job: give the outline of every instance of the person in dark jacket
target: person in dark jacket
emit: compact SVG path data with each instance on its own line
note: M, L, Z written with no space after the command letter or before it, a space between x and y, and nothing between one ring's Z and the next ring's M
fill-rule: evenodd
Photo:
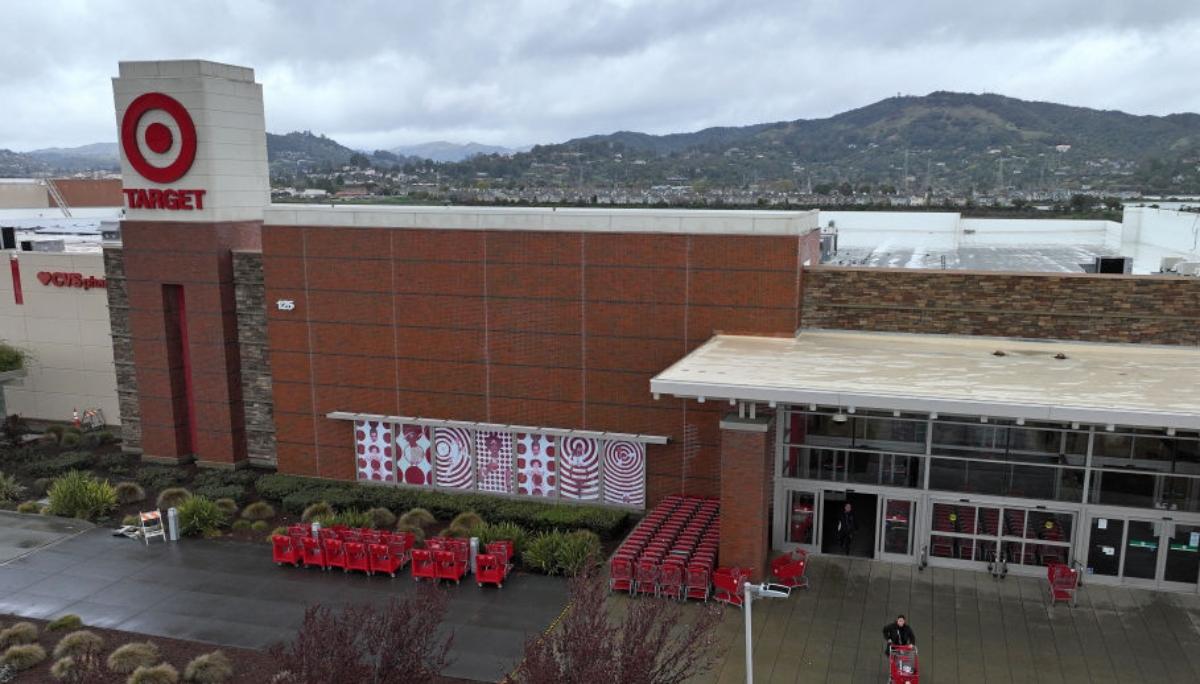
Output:
M904 615L899 615L894 622L887 625L883 628L883 634L887 643L885 645L885 655L892 645L915 645L915 636L912 629L908 624Z
M855 517L851 503L846 503L840 516L838 521L837 532L837 538L843 554L849 555L855 532L857 527Z

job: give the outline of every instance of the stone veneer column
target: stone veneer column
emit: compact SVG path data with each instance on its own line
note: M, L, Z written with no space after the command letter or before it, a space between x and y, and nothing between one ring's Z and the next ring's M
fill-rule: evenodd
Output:
M276 456L271 367L268 349L266 310L262 253L258 251L236 251L232 254L237 318L237 336L240 352L242 395L244 407L247 456L250 462L257 465L276 465Z
M767 556L770 548L769 536L774 432L774 417L770 416L751 419L730 415L721 420L721 532L719 554L719 565L750 568L752 581L763 581L766 577Z
M142 432L130 324L130 309L126 282L123 250L116 246L104 246L103 251L107 294L114 358L121 427L122 449L128 452L140 452Z

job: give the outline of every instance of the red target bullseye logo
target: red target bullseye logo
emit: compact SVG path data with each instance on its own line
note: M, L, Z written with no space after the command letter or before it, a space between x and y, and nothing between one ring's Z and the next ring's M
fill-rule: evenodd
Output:
M185 175L194 161L197 147L196 132L193 121L184 106L173 98L162 93L152 92L139 96L129 105L122 119L121 132L122 145L128 161L140 175L150 181L163 184L175 182ZM151 164L142 153L138 139L138 125L143 116L154 110L162 110L175 122L181 139L177 156L169 165L162 167ZM169 127L159 122L149 124L144 133L144 142L147 148L157 154L165 154L174 146L174 135Z

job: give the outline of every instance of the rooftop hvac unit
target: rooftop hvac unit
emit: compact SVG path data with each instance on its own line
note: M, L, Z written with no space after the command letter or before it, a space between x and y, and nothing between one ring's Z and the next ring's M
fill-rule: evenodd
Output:
M1175 265L1175 272L1181 275L1192 276L1200 276L1200 262L1181 262Z
M1185 260L1181 257L1163 257L1160 262L1160 272L1166 273L1169 272L1175 272L1177 265Z
M1118 257L1096 257L1094 272L1100 274L1131 274L1133 258L1117 256Z

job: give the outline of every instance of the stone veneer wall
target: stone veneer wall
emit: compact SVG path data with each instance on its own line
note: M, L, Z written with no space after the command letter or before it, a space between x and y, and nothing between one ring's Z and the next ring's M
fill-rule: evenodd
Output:
M121 435L124 449L137 451L141 450L141 427L140 412L133 358L133 348L130 329L128 292L126 283L123 250L119 247L106 247L103 251L108 303L121 423Z
M861 330L883 332L932 333L1181 345L1200 345L1200 279L1164 276L1135 276L1076 274L1025 274L994 272L819 266L805 269L801 323L806 328Z
M276 441L273 414L273 396L270 357L268 351L266 309L262 253L254 251L233 251L233 263L239 347L242 366L241 371L248 458L254 463L264 465L276 463Z

